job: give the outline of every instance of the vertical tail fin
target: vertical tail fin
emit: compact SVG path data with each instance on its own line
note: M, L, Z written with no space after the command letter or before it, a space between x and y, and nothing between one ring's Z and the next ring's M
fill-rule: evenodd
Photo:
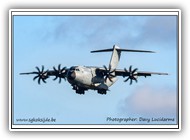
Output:
M110 65L110 66L112 70L117 68L120 58L121 54L121 51L119 50L120 48L118 46L114 45L113 48L112 54L109 65Z
M114 68L115 70L117 66L120 59L121 52L119 47L115 45L112 47L114 48L108 49L99 50L91 51L91 53L104 52L111 52L112 50L112 55L110 61L109 68L111 66L112 71Z

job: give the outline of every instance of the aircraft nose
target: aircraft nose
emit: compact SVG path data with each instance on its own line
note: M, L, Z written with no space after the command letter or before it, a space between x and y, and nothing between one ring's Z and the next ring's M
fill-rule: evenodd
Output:
M68 76L68 77L70 80L74 80L76 77L75 71L69 71Z

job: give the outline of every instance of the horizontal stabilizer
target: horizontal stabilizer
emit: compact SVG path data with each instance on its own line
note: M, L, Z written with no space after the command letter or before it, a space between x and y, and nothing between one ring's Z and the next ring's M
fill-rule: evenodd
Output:
M140 50L124 49L116 48L114 48L118 51L122 52L126 51L124 52L139 52L152 53L156 53L154 51ZM109 48L111 49L105 49L99 50L91 51L91 53L104 52L111 52L115 49L113 48Z
M116 49L120 51L133 52L141 52L152 53L156 53L153 51L141 50L137 50L125 49Z
M113 51L113 48L109 49L107 49L99 50L91 51L91 53L102 52L108 52Z

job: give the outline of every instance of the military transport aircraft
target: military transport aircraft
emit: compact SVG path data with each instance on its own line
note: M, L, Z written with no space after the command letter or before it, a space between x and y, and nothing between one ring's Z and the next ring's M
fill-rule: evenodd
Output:
M57 70L54 66L52 70L44 70L44 66L42 64L42 68L36 67L37 71L25 73L20 73L21 75L24 74L36 74L36 76L32 79L34 80L38 79L38 83L39 85L42 80L45 84L48 77L52 76L56 77L53 80L59 79L59 83L61 83L61 79L64 79L68 81L76 92L76 93L80 94L84 94L86 90L97 90L98 93L102 94L106 94L106 93L109 89L109 87L113 85L117 80L119 78L116 76L123 76L124 78L127 77L124 81L125 82L130 81L130 86L133 82L133 81L137 82L137 78L140 76L144 76L145 78L154 74L157 75L169 75L166 73L150 72L140 71L139 72L137 68L133 69L131 65L128 70L125 67L122 71L122 69L116 69L120 59L121 53L122 52L138 52L151 53L155 53L152 51L140 50L122 49L115 45L114 44L113 48L100 50L91 51L91 53L106 52L112 52L112 54L110 62L108 68L104 65L103 67L87 66L73 66L69 68L65 67L61 68L61 64L59 64Z

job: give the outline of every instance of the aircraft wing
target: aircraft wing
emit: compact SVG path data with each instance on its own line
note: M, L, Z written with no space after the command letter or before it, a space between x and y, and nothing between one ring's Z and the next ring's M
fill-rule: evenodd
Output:
M96 72L101 74L101 72L104 77L105 75L105 82L108 78L111 82L112 80L112 78L116 76L123 76L125 79L125 77L128 78L123 81L125 82L130 81L130 85L132 84L133 80L137 82L137 78L140 76L144 76L146 78L147 76L158 75L168 75L168 73L152 72L142 71L138 71L138 69L137 68L133 69L132 70L132 66L129 67L129 70L126 69L126 68L122 70L123 69L111 69L111 67L109 67L109 69L104 66L104 68L97 68L97 71Z
M132 68L130 68L129 71L125 69L116 69L114 70L115 74L115 76L124 76L122 77L130 76L130 73L133 72L134 73L135 71L135 75L138 76L142 76L147 77L145 76L160 75L168 75L168 73L155 72L143 71L139 71L136 69L132 70ZM97 67L98 70L102 72L106 72L104 71L108 70L102 67Z
M168 73L153 72L143 71L136 71L136 75L139 76L145 76L143 77L154 75L168 75ZM125 77L126 76L130 76L130 72L125 70L117 69L115 71L115 75L117 76L121 76Z

